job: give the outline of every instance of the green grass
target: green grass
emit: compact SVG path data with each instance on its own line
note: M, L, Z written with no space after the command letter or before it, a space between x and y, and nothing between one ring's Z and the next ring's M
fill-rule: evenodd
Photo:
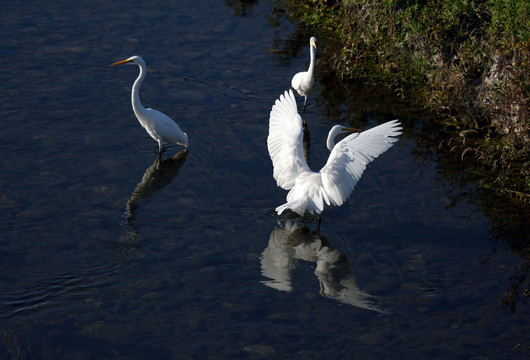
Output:
M416 98L443 123L452 125L455 132L453 151L465 152L491 169L491 178L482 182L484 187L513 193L525 201L530 201L530 46L530 30L529 26L530 2L525 0L290 0L293 15L308 27L324 33L330 46L326 49L319 48L321 68L328 69L344 81L355 80L370 84L381 84L401 91L406 96ZM469 138L470 130L474 136Z

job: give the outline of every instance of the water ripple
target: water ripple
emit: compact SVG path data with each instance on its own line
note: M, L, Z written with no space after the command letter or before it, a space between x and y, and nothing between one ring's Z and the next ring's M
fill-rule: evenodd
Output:
M42 309L53 304L57 304L60 298L68 294L77 293L83 294L95 289L100 289L107 286L115 280L117 275L131 264L135 258L127 257L120 259L120 262L107 264L97 267L82 270L80 274L61 274L57 275L44 273L29 273L28 276L35 278L37 284L32 287L4 294L0 296L0 319L10 318L20 314Z

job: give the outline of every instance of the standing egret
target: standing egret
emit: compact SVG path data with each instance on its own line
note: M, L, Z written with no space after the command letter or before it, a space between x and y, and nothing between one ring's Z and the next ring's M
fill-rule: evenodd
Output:
M133 56L129 58L112 64L112 66L124 64L135 64L139 66L140 70L139 76L135 81L131 93L131 100L133 110L138 120L142 126L154 140L158 142L159 146L159 154L158 158L160 161L163 150L163 143L175 143L187 147L189 146L188 137L173 120L164 114L156 110L149 108L144 108L140 102L139 93L139 89L145 77L146 69L145 61L139 56Z
M329 133L327 140L327 146L331 153L326 164L319 172L315 172L310 169L303 155L303 131L302 121L297 109L296 100L293 93L290 89L280 96L270 112L269 131L267 142L268 149L273 165L273 176L279 186L286 190L290 190L287 196L287 203L277 207L276 211L279 215L288 208L303 217L306 211L318 215L324 210L324 204L329 205L340 206L350 195L368 164L388 149L398 140L395 136L400 135L402 129L398 120L393 120L362 132L351 134L335 144L335 137L344 130L356 131L336 124Z
M307 72L300 72L294 75L292 79L291 84L292 88L296 90L299 95L304 97L304 103L303 110L305 114L306 103L308 94L312 87L314 82L313 73L314 72L315 56L314 52L316 48L316 37L311 37L309 42L310 46L310 64ZM305 118L304 123L305 125Z

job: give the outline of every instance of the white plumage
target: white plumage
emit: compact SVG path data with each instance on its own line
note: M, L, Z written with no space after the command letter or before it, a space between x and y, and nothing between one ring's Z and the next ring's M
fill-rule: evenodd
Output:
M302 120L298 112L294 93L290 90L282 94L272 107L269 123L269 133L267 141L268 150L273 164L273 174L278 186L289 191L286 203L275 209L279 215L288 208L302 216L307 212L314 214L320 214L326 205L340 206L350 195L368 164L388 149L398 140L395 136L400 135L402 129L398 120L393 120L362 132L352 134L335 144L334 138L341 132L349 129L340 125L334 126L329 133L326 145L331 152L325 166L318 172L311 171L303 155L303 131Z
M125 60L114 63L111 65L132 64L139 65L140 71L138 78L135 81L131 93L131 99L133 110L138 120L148 133L159 145L159 160L163 150L164 143L176 143L188 147L188 137L173 120L166 115L156 110L149 108L144 108L141 103L139 97L139 89L145 77L146 69L145 61L139 56L133 56Z
M299 95L304 97L304 104L303 108L305 112L305 108L308 94L313 86L314 80L313 75L314 71L315 59L316 39L315 37L311 37L309 42L310 46L310 64L308 70L305 72L300 72L294 75L292 79L291 84L292 88L296 90Z

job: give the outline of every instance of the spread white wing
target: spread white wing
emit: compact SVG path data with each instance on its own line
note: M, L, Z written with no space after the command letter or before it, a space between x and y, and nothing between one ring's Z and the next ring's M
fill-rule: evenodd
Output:
M273 163L273 176L279 186L287 190L291 189L294 185L296 177L301 173L305 171L310 171L303 154L303 134L302 119L298 113L296 101L292 91L288 90L276 100L274 105L270 113L269 126L269 134L267 140L268 151Z
M335 145L331 152L326 165L320 170L323 187L329 198L331 205L339 206L348 198L369 163L391 147L398 139L395 137L401 134L402 127L398 120L393 120L360 133L355 133L348 136Z

